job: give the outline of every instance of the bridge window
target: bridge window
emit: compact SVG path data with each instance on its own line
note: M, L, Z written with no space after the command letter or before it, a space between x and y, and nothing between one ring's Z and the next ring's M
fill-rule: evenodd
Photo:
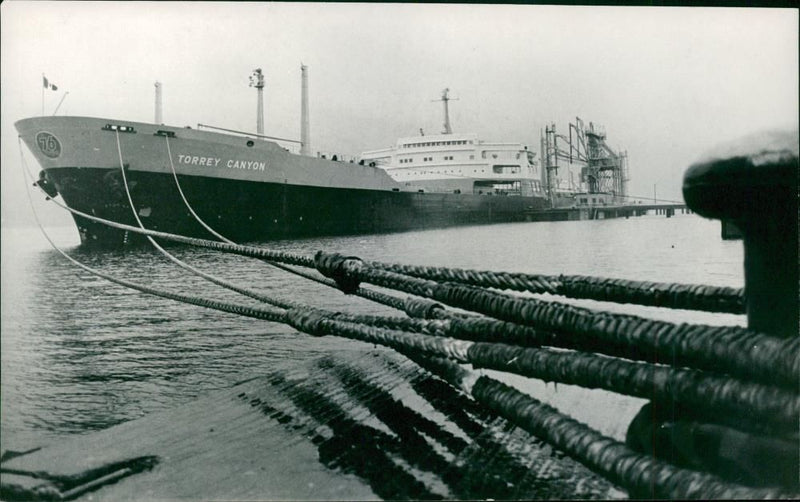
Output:
M518 165L493 165L493 172L497 174L517 174Z

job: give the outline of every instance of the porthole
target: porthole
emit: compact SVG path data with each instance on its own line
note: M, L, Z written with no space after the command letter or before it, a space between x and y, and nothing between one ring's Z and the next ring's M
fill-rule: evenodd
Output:
M253 147L255 143L253 142L255 141L249 140L248 140L246 144L249 147Z

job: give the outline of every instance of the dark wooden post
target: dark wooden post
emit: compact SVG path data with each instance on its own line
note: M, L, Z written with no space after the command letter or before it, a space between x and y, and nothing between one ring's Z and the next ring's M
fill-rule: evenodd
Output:
M798 131L764 134L744 140L690 167L684 175L683 191L686 202L690 209L705 217L731 220L742 231L745 250L745 290L748 324L751 329L784 337L798 336Z

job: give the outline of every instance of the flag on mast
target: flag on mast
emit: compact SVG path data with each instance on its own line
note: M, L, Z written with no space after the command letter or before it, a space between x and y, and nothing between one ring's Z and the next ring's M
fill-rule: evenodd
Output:
M43 87L46 89L50 89L54 91L58 90L58 87L54 84L50 83L47 78L43 75Z

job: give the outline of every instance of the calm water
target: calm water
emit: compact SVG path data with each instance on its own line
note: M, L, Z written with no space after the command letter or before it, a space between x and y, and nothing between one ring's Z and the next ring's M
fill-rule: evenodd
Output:
M21 449L46 444L54 439L96 430L174 406L263 372L277 361L299 361L327 353L368 350L372 346L335 338L310 338L286 327L168 301L124 289L75 268L48 245L37 228L2 229L2 449ZM374 260L549 274L581 274L660 281L743 287L742 242L721 240L719 223L690 215L654 216L600 221L491 225L384 235L285 241L269 244L272 248L311 253L319 249L333 250ZM246 286L275 291L292 299L353 312L386 312L390 310L281 272L255 260L182 247L173 250L176 255L199 268ZM74 228L49 229L56 242L81 261L119 277L172 290L248 303L233 293L207 283L166 261L154 250L94 253L80 250ZM654 308L619 306L587 301L576 303L593 308L606 308L669 320L724 324L744 324L744 316L695 313Z

